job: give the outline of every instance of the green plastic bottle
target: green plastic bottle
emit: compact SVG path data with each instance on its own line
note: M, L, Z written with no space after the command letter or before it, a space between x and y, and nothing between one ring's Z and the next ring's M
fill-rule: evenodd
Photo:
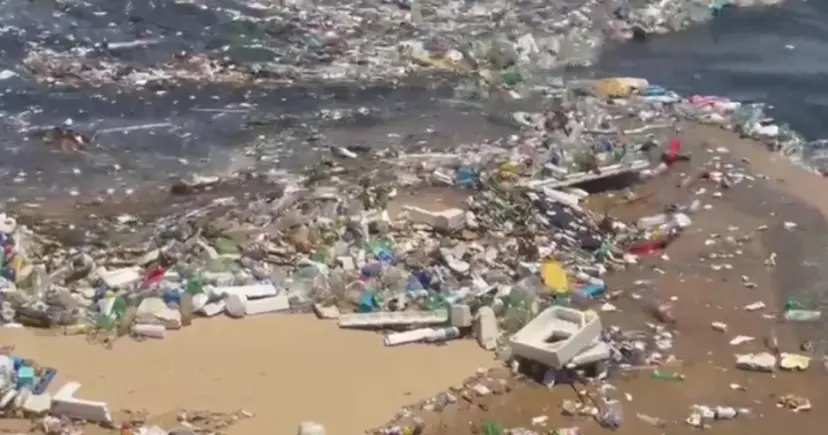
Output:
M115 296L115 300L113 304L112 311L112 315L117 319L123 318L126 312L128 304L126 299L123 295Z
M684 380L684 376L676 372L672 372L654 371L652 374L651 378L657 380L664 380L677 381Z
M199 294L203 292L203 282L202 278L198 276L194 276L187 280L186 289L186 293L193 295Z
M502 435L504 432L502 424L495 422L488 421L481 424L481 435Z
M517 85L520 81L520 76L517 72L511 71L501 72L500 78L503 85L510 87Z

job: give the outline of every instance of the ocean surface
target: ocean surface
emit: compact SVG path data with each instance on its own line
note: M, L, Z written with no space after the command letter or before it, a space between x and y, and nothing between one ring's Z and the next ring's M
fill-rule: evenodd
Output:
M828 48L828 2L818 1L788 0L779 5L759 8L731 8L707 23L689 28L680 32L658 36L645 43L629 43L607 46L596 68L599 74L643 76L652 82L674 90L683 95L718 95L744 102L761 102L768 105L766 112L780 122L788 124L810 142L801 156L806 163L819 167L828 167L828 151L818 139L828 137Z
M183 51L211 54L242 66L292 56L290 48L302 45L302 18L274 19L268 3L248 0L131 0L123 3L100 0L6 0L0 3L0 153L0 196L66 196L71 189L85 195L109 189L118 191L194 172L221 173L260 161L291 161L291 167L312 163L315 150L331 145L406 146L453 144L478 140L503 132L503 126L488 122L484 105L452 106L448 102L456 96L451 86L428 84L352 86L335 82L264 89L223 85L188 85L158 89L123 90L117 87L51 86L38 81L21 64L34 53L57 53L145 70ZM731 9L708 23L643 43L608 44L591 74L640 76L684 94L717 94L743 101L764 101L772 106L770 113L814 140L822 136L828 108L828 89L823 82L828 72L828 49L822 45L828 35L828 3L791 0L779 6L756 9ZM78 130L94 136L94 145L82 153L58 152L34 137L41 131L69 119ZM818 165L823 158L817 145L805 156ZM457 129L453 126L474 124L474 128Z
M0 100L0 194L26 199L77 194L87 196L111 189L117 194L135 187L193 173L219 174L246 167L258 160L279 161L293 158L292 166L308 164L312 149L333 145L327 140L319 140L319 128L334 128L350 139L354 128L377 125L384 120L426 111L417 108L434 105L434 98L451 97L453 90L434 86L424 94L421 85L392 87L383 84L366 88L334 82L262 89L249 86L193 83L159 88L51 85L37 79L22 63L34 53L65 55L100 67L96 62L122 66L123 73L133 69L151 71L183 52L204 54L242 67L285 57L290 62L309 62L291 58L290 48L303 44L304 33L298 17L279 18L267 2L224 0L136 0L113 2L106 0L5 0L0 5L0 84L3 90ZM69 120L78 132L93 136L93 145L79 153L61 152L39 139L43 131ZM84 75L92 70L75 68Z

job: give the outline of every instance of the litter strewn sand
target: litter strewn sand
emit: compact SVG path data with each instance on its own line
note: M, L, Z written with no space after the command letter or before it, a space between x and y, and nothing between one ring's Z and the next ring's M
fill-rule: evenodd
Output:
M179 408L229 411L244 409L255 413L255 418L241 422L230 430L230 434L293 433L301 420L312 420L326 425L330 433L357 434L382 423L404 406L433 395L462 380L480 367L492 367L495 362L492 354L479 348L475 341L456 341L444 346L411 345L398 348L383 348L381 335L365 331L340 330L334 321L317 320L313 315L268 315L238 320L219 318L201 320L185 330L172 332L165 340L138 343L122 338L110 349L87 343L83 337L55 337L31 330L0 329L0 343L17 346L13 353L59 369L59 378L51 385L52 392L68 380L82 382L79 397L110 402L111 411L145 409L152 415L168 413ZM20 423L0 421L0 429L20 429Z

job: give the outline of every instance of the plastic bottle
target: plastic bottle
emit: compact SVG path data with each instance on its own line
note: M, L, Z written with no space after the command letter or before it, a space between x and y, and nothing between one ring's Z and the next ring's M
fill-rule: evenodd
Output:
M380 240L376 240L370 243L368 247L369 249L379 261L383 264L394 264L394 246L392 241L385 239Z
M678 373L674 372L670 372L654 371L651 376L651 378L656 380L673 381L679 381L684 380L684 376Z
M444 328L434 328L432 334L426 338L426 342L435 342L448 341L459 337L460 333L459 328L455 327L446 327Z
M185 290L187 294L194 295L203 293L203 288L204 284L203 280L200 276L196 275L188 279L186 284L186 288Z
M128 304L126 298L122 295L116 295L112 306L111 315L118 319L122 318L126 312Z
M425 302L425 309L428 311L433 311L443 309L447 307L447 303L443 295L437 292L430 292Z
M521 80L520 74L516 71L512 70L512 71L507 70L500 73L500 80L503 85L507 87L512 87L517 85Z
M477 183L477 175L475 171L471 168L460 168L457 173L457 179L456 183L459 187L466 188L470 189L475 187Z
M784 312L784 319L788 321L797 322L813 322L817 321L821 319L821 311L815 310L789 309Z
M502 424L495 422L486 421L482 423L480 431L481 435L504 435L504 430Z
M622 407L621 402L613 401L603 403L604 408L598 417L599 424L604 428L613 429L617 429L621 427L623 421L622 414Z

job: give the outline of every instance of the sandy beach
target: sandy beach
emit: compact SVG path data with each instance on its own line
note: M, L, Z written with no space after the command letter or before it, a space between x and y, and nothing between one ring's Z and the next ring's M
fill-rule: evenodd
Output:
M257 433L292 433L300 420L322 421L334 433L361 433L365 428L380 424L406 404L426 398L461 380L479 368L488 368L494 364L492 355L482 350L472 341L458 341L446 346L412 346L390 349L383 347L381 335L363 331L340 330L333 321L322 321L311 315L274 315L235 321L229 318L204 320L162 341L135 342L126 338L116 342L112 349L86 343L82 337L52 337L26 330L0 330L0 342L16 347L16 353L60 369L60 378L55 385L74 380L82 383L81 397L109 402L112 409L145 410L167 422L180 408L226 412L242 409L255 413L255 417L231 428L230 434Z

